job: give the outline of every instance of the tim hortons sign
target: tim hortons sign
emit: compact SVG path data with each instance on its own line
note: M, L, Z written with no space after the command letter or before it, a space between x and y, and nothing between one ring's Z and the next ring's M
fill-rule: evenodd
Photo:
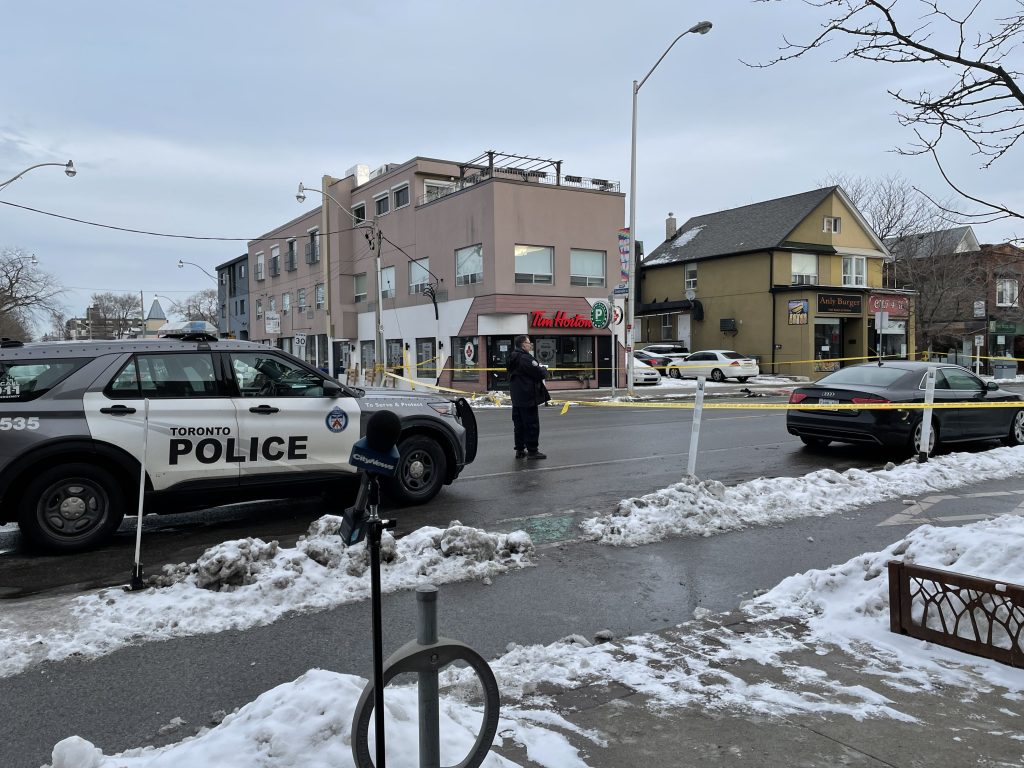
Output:
M534 328L554 328L577 329L593 329L593 324L590 318L578 314L570 315L560 310L553 313L547 313L540 311L532 311L530 325Z

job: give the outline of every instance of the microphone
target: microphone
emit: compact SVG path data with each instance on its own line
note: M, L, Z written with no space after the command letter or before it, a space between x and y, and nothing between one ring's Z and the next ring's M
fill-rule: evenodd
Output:
M350 464L369 473L392 476L397 472L399 455L395 445L401 430L401 423L399 418L394 412L382 410L374 413L367 423L366 436L354 444L349 459Z
M396 474L400 458L396 443L401 430L400 418L391 411L382 410L374 413L367 423L366 435L355 443L350 453L349 463L360 470L361 481L354 506L345 509L340 534L347 546L355 545L366 536L366 511L372 482L376 482L376 477L371 480L371 476L392 476Z

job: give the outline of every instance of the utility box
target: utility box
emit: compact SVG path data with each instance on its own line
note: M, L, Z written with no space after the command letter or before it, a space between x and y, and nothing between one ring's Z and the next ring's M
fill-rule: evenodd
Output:
M996 379L1015 379L1017 374L1017 362L1014 360L995 360L993 363L993 377Z

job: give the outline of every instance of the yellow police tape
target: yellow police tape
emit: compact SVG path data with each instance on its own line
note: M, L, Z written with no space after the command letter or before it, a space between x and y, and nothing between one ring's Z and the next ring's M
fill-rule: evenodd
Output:
M797 403L764 403L704 402L701 408L711 410L765 410L838 411L939 409L1002 408L1024 408L1024 402L1018 401L984 402L941 402L923 403L854 403L829 405ZM561 405L560 415L566 414L571 407L681 409L693 411L696 402L601 401L551 399L550 405ZM429 389L463 396L491 400L497 405L509 400L509 395L499 392L476 393L419 382L387 372L387 376Z

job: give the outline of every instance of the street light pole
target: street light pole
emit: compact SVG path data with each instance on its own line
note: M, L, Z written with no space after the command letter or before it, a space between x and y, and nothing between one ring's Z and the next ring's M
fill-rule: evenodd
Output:
M186 264L193 266L200 270L214 281L218 286L218 310L219 308L219 282L217 278L200 265L196 263L179 259L177 266L180 270ZM227 286L225 289L225 334L229 339L231 332L231 323L230 318L231 314L230 307L230 298L227 294Z
M333 343L335 329L332 320L332 313L333 305L330 274L330 246L329 207L326 200L333 202L339 209L350 217L355 225L367 225L364 221L357 218L352 212L342 205L327 191L329 186L339 180L325 174L322 178L322 188L318 190L314 188L307 188L301 181L295 198L300 204L306 200L305 191L320 193L325 199L321 209L321 233L324 239L323 269L325 288L325 326L327 339L329 375L335 376L335 365ZM378 284L379 282L379 266L378 268Z
M33 169L46 166L59 166L64 168L65 172L68 177L74 177L78 171L73 166L73 161L69 160L66 164L58 163L41 163L30 166L14 176L0 184L0 190L17 180Z
M634 278L636 255L636 158L637 136L637 98L639 90L676 43L688 33L706 34L712 27L712 23L708 21L701 21L676 37L649 71L639 82L634 80L632 86L632 122L630 176L629 235L630 242L629 263L627 268L626 323L626 354L627 392L630 397L635 396L634 383L634 358L632 352L634 332L633 328L635 295Z

